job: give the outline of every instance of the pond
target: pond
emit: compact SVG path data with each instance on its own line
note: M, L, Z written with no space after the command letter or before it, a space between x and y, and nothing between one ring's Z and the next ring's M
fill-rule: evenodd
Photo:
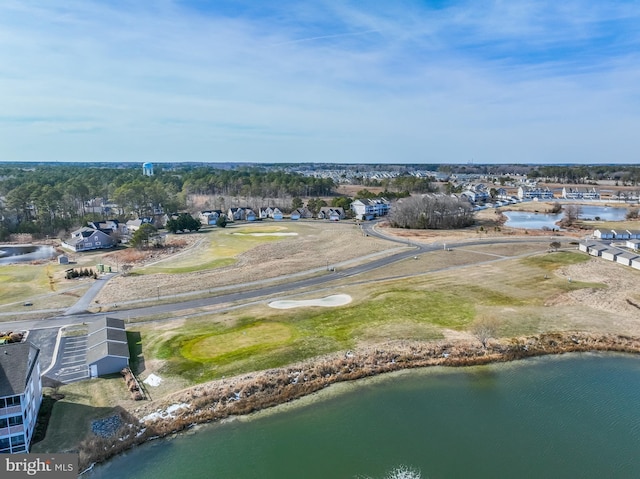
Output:
M55 249L51 246L27 245L0 245L0 265L19 263L26 263L37 260L43 260L53 258L55 255Z
M560 229L555 223L563 219L564 213L562 212L557 214L520 211L504 211L503 213L508 219L504 226L516 228L529 229ZM592 206L578 205L580 209L579 219L593 219L598 218L605 221L621 221L625 219L628 209L622 208L603 206ZM565 207L570 205L562 205Z
M514 363L453 369L437 368L402 372L333 387L302 401L237 420L199 427L170 439L153 441L95 468L86 479L134 478L139 479L173 477L231 479L265 479L388 478L392 470L405 466L421 471L420 475L395 477L448 478L576 477L585 478L640 477L640 416L636 410L640 400L640 360L637 356L608 354L574 354L526 360Z

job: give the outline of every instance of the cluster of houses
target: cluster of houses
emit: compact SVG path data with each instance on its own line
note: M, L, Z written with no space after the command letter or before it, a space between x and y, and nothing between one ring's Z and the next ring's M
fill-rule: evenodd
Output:
M640 230L594 230L593 239L579 242L579 250L596 257L601 257L607 260L616 262L636 269L640 269Z
M552 189L534 184L522 184L517 189L500 187L490 192L485 184L480 183L474 184L464 184L460 197L467 199L471 204L484 204L488 202L501 201L505 202L534 201L569 200L578 201L596 201L601 200L631 202L638 202L640 198L636 192L616 192L601 190L595 188L565 187L558 189Z
M131 237L144 223L165 224L172 215L165 215L158 221L151 217L132 220L123 223L113 219L97 222L90 222L86 225L72 232L70 237L62 240L62 247L71 251L76 252L110 248L115 246L119 243L126 243ZM261 208L256 211L248 207L232 207L225 212L221 210L207 210L199 212L198 219L204 225L215 225L220 217L224 216L227 221L253 221L271 219L277 221L285 219L283 211L276 207ZM390 209L390 202L382 197L373 199L361 199L353 201L351 205L351 210L355 219L368 220L387 215ZM316 219L334 221L344 220L346 216L344 208L326 206L321 208L314 214L310 209L303 207L295 209L288 214L289 220Z

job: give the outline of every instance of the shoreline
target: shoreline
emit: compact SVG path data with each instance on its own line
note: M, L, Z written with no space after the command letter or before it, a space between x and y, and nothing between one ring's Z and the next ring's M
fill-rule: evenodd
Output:
M145 442L178 433L199 424L214 422L234 416L240 416L290 402L340 382L357 380L395 371L433 366L461 367L511 361L537 356L596 351L640 354L640 338L622 335L564 332L489 341L485 349L478 341L448 341L428 342L396 341L324 356L302 363L197 385L129 411L119 410L124 425L115 436L107 438L94 436L82 441L79 447L80 470L84 470Z

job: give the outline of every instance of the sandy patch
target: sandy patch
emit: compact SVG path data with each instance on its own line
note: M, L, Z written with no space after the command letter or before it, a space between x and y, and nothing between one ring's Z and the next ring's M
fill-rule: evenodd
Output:
M281 300L270 302L269 307L277 309L289 309L299 307L317 306L326 307L331 307L342 306L350 303L352 300L351 296L346 294L339 294L335 295L331 295L323 298L308 300Z

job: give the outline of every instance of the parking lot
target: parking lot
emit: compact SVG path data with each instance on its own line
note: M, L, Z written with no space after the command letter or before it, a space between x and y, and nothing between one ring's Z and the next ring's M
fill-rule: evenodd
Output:
M86 363L87 341L87 334L78 336L62 337L61 339L56 363L53 369L46 376L64 383L69 383L89 378L89 372Z

